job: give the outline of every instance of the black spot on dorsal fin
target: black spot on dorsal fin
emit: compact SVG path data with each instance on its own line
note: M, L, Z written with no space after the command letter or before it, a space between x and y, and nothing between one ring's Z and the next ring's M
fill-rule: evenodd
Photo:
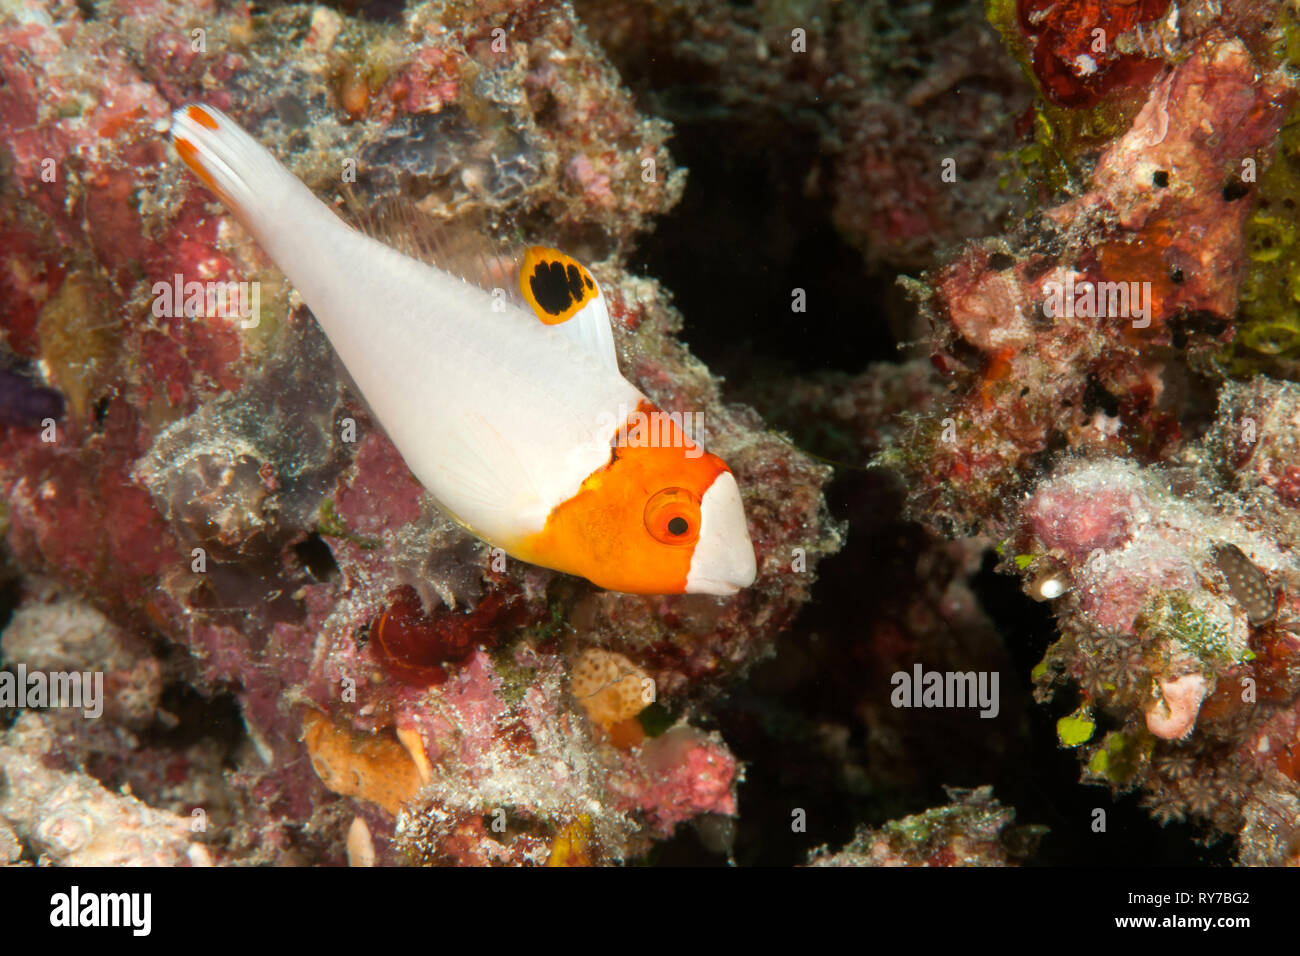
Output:
M576 265L570 263L567 267L560 261L540 261L529 279L530 289L539 306L550 315L561 315L573 304L581 302L586 295L582 274Z

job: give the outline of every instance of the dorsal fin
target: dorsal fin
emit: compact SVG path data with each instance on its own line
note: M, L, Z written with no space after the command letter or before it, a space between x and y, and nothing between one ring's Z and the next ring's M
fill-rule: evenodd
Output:
M490 238L483 223L443 222L421 211L406 200L387 200L367 208L352 192L345 195L349 219L359 231L407 255L482 288L531 313L616 371L618 364L607 306L598 284L587 269L571 257L555 249L541 246L524 247Z
M523 252L520 246L491 238L484 223L457 222L440 220L420 210L407 200L386 200L369 207L363 206L353 193L345 196L348 220L361 232L401 252L490 292L500 289L508 301L524 309L530 308L519 290L518 271Z

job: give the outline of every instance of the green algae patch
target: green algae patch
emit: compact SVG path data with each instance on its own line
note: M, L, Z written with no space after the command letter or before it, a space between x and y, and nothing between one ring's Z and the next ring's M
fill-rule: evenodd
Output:
M1235 648L1229 629L1192 604L1184 592L1173 592L1138 618L1139 628L1148 634L1173 640L1205 662L1240 663L1247 648Z
M501 699L509 706L513 706L521 702L536 678L536 669L521 665L516 662L513 648L508 648L493 656L494 671L500 682L498 693Z
M379 548L382 543L379 539L360 536L349 530L342 517L338 514L333 501L329 499L325 499L320 506L317 528L317 533L323 537L340 539L349 541L364 550L373 550Z
M1289 114L1278 137L1276 150L1264 169L1256 169L1257 160L1249 158L1226 173L1225 200L1233 189L1239 202L1251 202L1250 193L1256 191L1255 207L1246 223L1247 270L1240 287L1236 335L1219 357L1231 376L1248 377L1260 372L1300 381L1300 224L1295 213L1300 206L1300 105ZM1300 24L1288 9L1278 8L1286 20L1284 48L1278 53L1293 69L1300 66Z
M660 736L677 723L678 718L658 701L649 705L637 715L645 736L653 738Z
M1106 780L1113 785L1121 787L1130 783L1138 774L1145 751L1144 747L1133 736L1120 732L1110 732L1088 761L1087 769L1089 774Z
M1073 713L1058 720L1056 726L1058 739L1063 747L1074 748L1087 743L1092 737L1096 728L1095 722L1091 715L1090 708L1082 707Z

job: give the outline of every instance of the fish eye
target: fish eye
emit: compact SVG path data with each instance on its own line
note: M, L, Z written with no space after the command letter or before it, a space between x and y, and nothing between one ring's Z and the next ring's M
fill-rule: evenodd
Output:
M668 488L658 492L650 498L645 511L645 525L651 536L661 543L672 545L692 545L698 538L700 523L700 506L697 498L688 490L679 488Z

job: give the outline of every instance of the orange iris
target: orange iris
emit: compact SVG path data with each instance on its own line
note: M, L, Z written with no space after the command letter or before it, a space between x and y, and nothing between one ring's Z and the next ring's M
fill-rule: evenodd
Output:
M645 525L650 534L659 542L671 545L693 545L698 537L700 525L700 508L698 500L690 491L680 488L669 488L660 491L650 498L645 511Z

